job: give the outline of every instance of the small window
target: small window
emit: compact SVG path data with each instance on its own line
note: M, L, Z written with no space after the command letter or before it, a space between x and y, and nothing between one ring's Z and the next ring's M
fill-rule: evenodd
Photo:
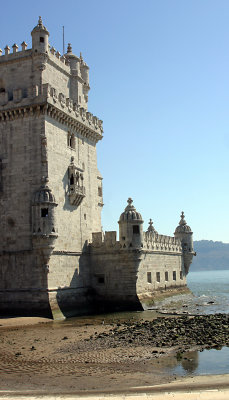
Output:
M74 178L73 174L71 174L70 181L70 185L74 185Z
M176 271L173 271L173 280L176 281Z
M74 134L70 134L69 132L67 139L67 143L68 147L72 147L70 148L75 149L75 138Z
M4 88L0 88L0 93L5 93L5 89Z
M122 240L125 241L125 237L123 235Z
M180 271L180 278L182 281L183 277L183 273L184 272Z
M40 37L40 43L44 43L44 37Z
M105 276L101 274L102 275L98 275L97 278L97 283L100 284L104 284L105 282Z
M151 272L147 272L147 281L148 283L152 283L152 279Z
M157 282L160 282L160 272L157 272L156 274L156 278Z
M86 220L86 214L84 214L84 220Z
M168 271L166 271L165 274L165 281L166 281L170 280L168 278Z
M139 234L139 225L133 225L133 234Z
M98 196L102 197L102 187L98 187Z
M42 208L41 211L41 217L43 218L48 216L48 208Z

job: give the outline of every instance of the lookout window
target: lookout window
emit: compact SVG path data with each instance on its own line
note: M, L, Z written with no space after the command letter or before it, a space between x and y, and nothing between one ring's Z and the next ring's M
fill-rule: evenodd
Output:
M74 134L68 134L67 144L69 148L70 147L71 149L75 149L75 139Z
M42 208L41 211L41 217L44 218L48 216L48 208Z
M183 277L183 273L184 272L180 271L180 278L182 281Z
M173 271L173 280L176 281L176 271Z
M40 37L40 43L44 43L44 37Z
M74 178L73 174L71 174L70 179L70 185L74 185Z
M160 282L160 272L157 272L156 274L156 278L157 282Z
M133 234L139 234L139 226L137 225L133 225Z
M152 283L152 281L151 272L147 272L147 281L148 283Z
M168 271L166 271L165 274L165 281L166 281L170 280L168 278Z
M102 197L102 187L98 187L98 196Z
M104 275L100 274L102 275L98 275L97 278L97 283L100 284L104 284L105 283L105 279Z

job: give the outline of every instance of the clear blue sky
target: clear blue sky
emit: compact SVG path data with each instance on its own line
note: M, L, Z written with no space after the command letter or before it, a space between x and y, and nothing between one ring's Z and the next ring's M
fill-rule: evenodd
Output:
M155 227L162 234L172 234L179 221L180 212L184 210L187 220L194 232L194 240L206 239L229 242L228 216L229 200L229 187L228 183L229 163L229 0L215 0L114 0L69 0L65 2L59 0L21 1L1 2L0 49L7 44L11 46L16 42L19 46L24 39L31 46L30 32L37 22L39 14L50 33L50 44L62 53L62 28L64 24L66 43L70 41L76 55L81 51L90 68L89 110L104 121L104 140L98 144L98 166L104 178L104 197L103 230L118 230L118 219L126 204L127 197L131 196L138 211L141 212L147 228L149 218L153 219Z

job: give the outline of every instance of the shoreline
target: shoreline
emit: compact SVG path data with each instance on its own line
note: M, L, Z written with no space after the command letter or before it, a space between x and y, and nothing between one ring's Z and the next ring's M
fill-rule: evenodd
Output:
M45 396L49 394L67 396L93 397L98 396L128 396L140 393L152 396L163 393L173 393L177 396L182 392L192 393L198 391L204 393L210 390L217 391L218 394L226 391L229 399L229 374L184 377L168 372L168 365L172 368L180 363L179 357L193 351L192 359L196 350L210 347L210 340L208 336L207 343L199 345L192 343L180 342L180 337L176 337L175 326L182 330L185 325L187 331L184 335L204 321L209 325L209 318L216 324L228 315L210 317L208 315L194 317L184 316L159 317L152 321L129 321L118 323L104 323L101 318L93 321L89 319L79 320L77 324L70 320L60 322L36 317L8 318L0 319L0 395L8 398L12 395L18 396ZM223 332L219 333L219 338L223 342ZM213 345L218 347L216 336ZM164 344L170 336L171 343ZM171 332L175 332L174 337L171 337ZM193 325L195 318L198 322ZM163 339L160 335L163 330Z

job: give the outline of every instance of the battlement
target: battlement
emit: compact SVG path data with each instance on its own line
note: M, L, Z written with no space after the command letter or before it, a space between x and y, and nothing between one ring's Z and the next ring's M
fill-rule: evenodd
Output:
M30 107L32 102L33 106L49 104L52 105L72 118L76 119L80 123L85 125L89 129L95 131L102 137L103 129L103 121L99 119L91 113L71 99L66 97L64 94L59 92L49 84L43 84L39 92L39 85L34 85L25 89L14 89L12 93L5 91L0 92L0 120L4 120L10 118L12 119L14 115L16 116L24 115L27 106ZM23 112L17 111L14 108L23 108ZM50 112L51 114L51 109L49 107Z
M165 252L178 253L182 252L181 240L169 236L156 234L152 234L148 232L144 232L143 237L142 250L146 250L158 252ZM106 233L100 232L92 233L92 240L91 244L92 248L102 250L113 248L117 249L134 250L134 247L130 246L128 248L120 243L120 242L116 240L116 235L117 237L116 231L104 232Z

